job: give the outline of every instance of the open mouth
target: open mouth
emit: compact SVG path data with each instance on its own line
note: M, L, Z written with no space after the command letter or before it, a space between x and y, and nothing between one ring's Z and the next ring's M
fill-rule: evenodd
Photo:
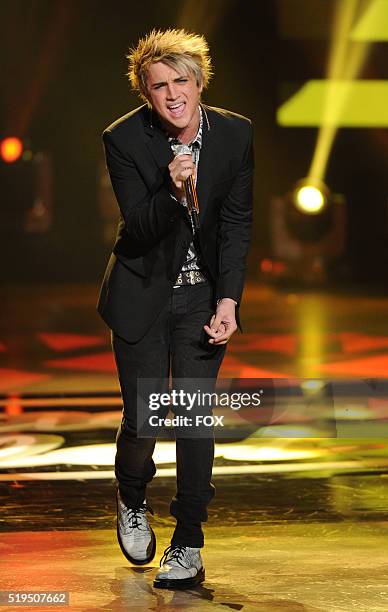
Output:
M180 117L183 113L185 109L185 105L184 101L176 104L167 107L170 113L173 117Z

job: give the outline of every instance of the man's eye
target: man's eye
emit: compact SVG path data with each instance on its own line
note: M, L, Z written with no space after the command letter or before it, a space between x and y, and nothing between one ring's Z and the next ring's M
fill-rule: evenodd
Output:
M181 78L183 79L179 79L178 81L179 83L183 83L187 82L187 79Z

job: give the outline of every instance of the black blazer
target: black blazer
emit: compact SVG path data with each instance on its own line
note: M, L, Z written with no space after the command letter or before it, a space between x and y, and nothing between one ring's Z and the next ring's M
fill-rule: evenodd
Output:
M98 311L109 327L117 334L130 342L136 342L144 335L168 299L175 281L183 265L192 236L190 223L186 209L171 196L168 166L173 157L169 143L153 112L145 104L117 120L104 131L103 136L108 171L121 213L116 241L104 276L98 303ZM215 287L214 302L223 297L230 297L240 304L252 221L253 134L250 120L232 112L202 105L204 116L202 142L198 167L197 190L200 212L199 240L203 257Z

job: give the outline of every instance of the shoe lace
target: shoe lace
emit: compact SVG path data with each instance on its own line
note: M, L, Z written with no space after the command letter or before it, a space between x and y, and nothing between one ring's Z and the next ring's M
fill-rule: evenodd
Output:
M172 561L176 561L182 567L187 569L188 566L181 562L185 557L186 547L181 545L171 545L165 550L160 562L160 567L166 562Z
M149 511L153 515L153 511L151 507L144 503L140 507L136 508L126 508L126 512L124 514L125 522L127 528L134 529L141 529L144 525L143 519L146 512Z

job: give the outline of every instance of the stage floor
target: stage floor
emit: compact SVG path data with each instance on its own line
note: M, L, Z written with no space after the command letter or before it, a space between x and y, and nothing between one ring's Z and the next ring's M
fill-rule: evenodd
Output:
M259 424L247 418L244 425L230 417L226 424L232 434L217 441L214 474L217 493L210 507L204 552L206 580L202 586L187 592L161 591L151 587L158 563L172 533L173 525L168 504L175 491L175 444L170 441L158 442L155 457L158 470L146 496L156 512L153 521L158 540L157 557L145 568L130 567L116 544L113 460L115 432L120 421L121 403L107 331L94 310L97 287L9 287L1 291L2 313L0 321L0 531L1 591L70 591L70 610L194 610L198 609L329 612L388 610L388 428L388 397L386 377L388 362L388 297L341 292L291 292L249 284L242 312L244 334L235 334L221 371L221 378L276 380L282 393L278 395L269 419ZM315 380L313 387L303 384L310 379Z
M276 524L237 522L231 525L220 517L206 529L206 545L203 554L207 578L201 587L183 592L154 589L152 583L160 556L169 542L171 530L166 524L157 526L157 558L148 566L138 568L129 566L115 542L115 530L96 527L86 530L6 532L1 536L1 589L9 591L69 591L70 610L86 612L140 610L222 610L312 612L386 611L388 599L387 570L388 528L384 521L316 522L303 521L294 523L284 520Z

